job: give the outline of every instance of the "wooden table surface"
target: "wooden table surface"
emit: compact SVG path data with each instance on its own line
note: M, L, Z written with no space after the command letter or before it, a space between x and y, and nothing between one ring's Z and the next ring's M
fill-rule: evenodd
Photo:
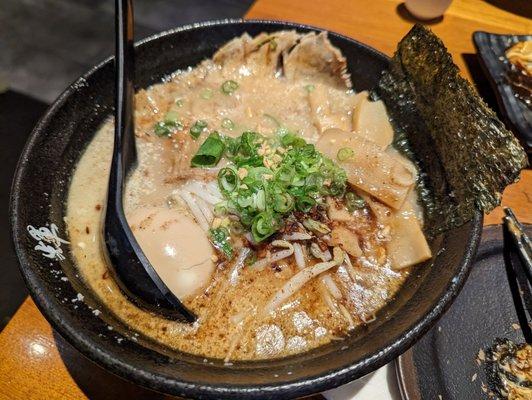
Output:
M168 399L169 397L150 392L120 379L97 367L78 353L54 331L39 312L32 300L28 298L0 335L0 399L122 399ZM333 0L321 1L299 0L258 0L247 14L248 18L278 19L305 23L329 29L357 39L391 55L397 43L411 27L413 22L398 0ZM443 19L430 23L431 27L444 41L464 75L469 78L479 79L471 38L472 32L476 30L503 33L532 33L532 20L519 15L532 15L531 3L519 0L506 2L512 7L522 7L515 13L494 6L501 1L455 0ZM523 222L532 223L532 170L522 171L521 181L506 189L502 203L512 207ZM485 218L486 225L500 223L501 213L500 208Z

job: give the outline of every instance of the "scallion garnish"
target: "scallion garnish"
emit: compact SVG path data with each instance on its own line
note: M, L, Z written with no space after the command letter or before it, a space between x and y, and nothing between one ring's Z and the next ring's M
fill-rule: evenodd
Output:
M217 140L223 142L228 165L220 170L218 177L218 185L225 200L214 210L217 214L221 212L237 216L243 228L251 231L254 241L259 242L277 232L282 226L281 220L295 210L309 213L326 195L343 196L346 188L346 173L334 162L316 150L314 146L306 143L304 139L292 133L267 138L254 131L246 131L241 136L234 138L216 136ZM202 153L207 140L197 153Z
M213 91L211 89L207 88L200 92L200 96L201 98L206 100L211 99L213 95Z
M312 198L308 196L302 195L304 196L299 196L296 200L296 208L300 211L305 212L309 212L316 203L316 201Z
M171 136L174 131L179 130L183 128L181 122L177 121L168 121L164 120L166 121L161 121L155 124L154 128L154 132L157 136L161 137L165 136L167 137Z
M227 167L221 169L218 174L218 185L222 192L228 194L234 191L238 187L239 183L239 179L236 171L231 168Z
M358 209L364 208L366 206L366 202L360 197L353 192L346 192L345 197L346 205L348 209L348 211L352 212Z
M226 153L227 157L233 157L237 154L239 150L240 142L239 138L233 138L228 136L224 136L223 138L225 146L226 146Z
M179 118L179 114L175 111L169 111L165 116L164 118L164 122L170 123L174 123L178 122Z
M257 260L257 253L254 251L252 251L249 256L245 259L245 265L248 266L253 265Z
M283 184L287 184L288 185L292 183L295 176L295 170L289 166L288 165L284 165L280 167L279 167L276 172L275 174L276 180Z
M223 216L227 214L228 211L226 202L220 202L214 206L214 214L219 217L219 216Z
M303 225L309 230L315 233L320 234L326 234L330 232L331 230L328 226L321 222L308 218L303 221Z
M156 123L154 127L154 131L157 136L170 136L172 132L172 131L171 127L167 125L164 121L159 121L161 122Z
M329 190L328 191L330 195L336 197L340 197L345 193L347 185L346 184L345 180L342 179L343 177L338 178L340 179L336 179L331 182L329 186Z
M218 228L210 229L209 233L211 241L215 248L222 252L228 259L231 259L233 255L233 250L232 246L230 242L230 235L228 230L224 227L220 227Z
M232 80L226 80L221 86L221 90L224 94L229 95L233 93L239 86L239 85L236 81Z
M306 143L304 139L297 135L293 133L286 133L285 135L281 136L281 144L286 147L290 146L295 147L301 147L305 145L306 145Z
M196 139L200 136L203 131L207 126L207 122L203 120L199 120L194 123L194 124L190 129L190 135L195 139Z
M354 151L351 149L347 147L343 147L338 150L337 157L339 161L345 161L349 159L354 156Z
M305 184L307 192L314 193L318 193L321 189L324 184L324 179L320 172L316 172L307 176L305 180Z
M194 156L192 157L191 164L194 167L212 167L216 165L219 161L225 149L225 145L219 134L216 132L212 132L202 144Z
M234 122L230 119L228 118L224 118L222 121L222 127L229 130L233 130L235 126Z
M315 90L315 85L311 84L309 84L304 87L306 91L310 93L311 92Z
M274 199L274 203L273 207L276 212L283 214L285 214L289 212L294 208L294 204L295 204L293 196L292 196L288 193L280 193L275 195Z
M258 214L253 220L251 230L253 237L256 242L260 242L270 236L277 231L278 227L278 222L274 214L265 211Z

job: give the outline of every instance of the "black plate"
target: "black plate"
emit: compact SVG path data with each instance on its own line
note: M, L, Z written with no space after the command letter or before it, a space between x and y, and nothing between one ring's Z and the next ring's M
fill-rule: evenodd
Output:
M229 367L218 360L210 360L170 350L132 332L115 318L87 289L77 275L74 263L68 252L68 246L64 246L66 259L60 262L46 259L34 248L36 243L27 232L28 224L39 228L55 222L61 236L65 236L64 203L73 169L82 152L100 125L113 110L113 61L109 58L72 84L59 98L36 126L21 156L12 189L11 218L15 246L25 280L36 303L57 331L85 355L114 373L140 384L162 392L197 398L290 398L326 390L340 385L373 371L396 357L412 345L436 321L452 302L465 281L480 238L482 215L479 211L472 221L439 237L430 244L435 255L432 266L422 265L415 269L394 302L385 307L377 321L343 341L337 341L310 352L278 360L255 362L236 362ZM230 39L246 32L255 35L261 32L283 29L295 29L306 32L317 28L281 22L261 21L224 21L199 24L176 29L144 40L137 45L137 87L142 88L159 81L162 77L178 69L196 65ZM385 56L371 48L338 34L330 34L331 41L345 53L356 90L369 89L375 85L388 60ZM85 296L83 301L76 301L78 292ZM103 311L96 317L91 307Z
M490 347L496 337L506 337L517 343L524 343L524 338L520 329L516 329L517 318L504 266L502 234L502 226L493 226L485 229L476 260L469 278L460 294L444 317L418 343L398 359L398 370L400 389L405 400L438 399L439 394L446 400L480 399L488 396L481 388L487 381L484 371L484 363L478 364L476 360L480 349ZM532 235L532 226L527 225L527 232Z
M506 50L514 44L520 41L528 40L532 40L532 35L504 35L494 34L478 31L473 33L473 40L481 60L481 64L496 95L499 106L506 124L516 135L520 139L521 143L530 157L532 153L532 110L528 108L526 104L517 98L508 82L506 77L509 67L509 63L505 56Z

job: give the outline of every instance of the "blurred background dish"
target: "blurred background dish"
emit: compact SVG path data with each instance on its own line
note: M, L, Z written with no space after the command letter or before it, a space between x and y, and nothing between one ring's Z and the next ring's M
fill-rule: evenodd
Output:
M505 122L518 138L530 157L532 153L532 100L531 96L532 90L532 76L527 76L525 71L519 70L511 63L506 54L508 50L517 44L532 40L532 35L504 35L478 31L473 34L473 40L477 50L481 64L486 75L496 96L500 111ZM518 78L522 87L522 93L516 86Z
M407 352L399 357L398 368L400 387L404 400L438 399L455 400L489 398L490 387L486 371L486 352L496 338L508 338L516 343L523 343L525 339L518 325L518 319L504 265L502 229L500 225L485 228L475 263L470 276L454 305L429 333ZM530 235L532 231L532 225L525 225L525 230Z

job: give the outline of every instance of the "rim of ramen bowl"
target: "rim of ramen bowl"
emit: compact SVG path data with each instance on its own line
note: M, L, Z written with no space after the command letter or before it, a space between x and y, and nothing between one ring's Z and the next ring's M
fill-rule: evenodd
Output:
M54 295L45 288L29 256L29 249L16 234L24 229L19 221L20 205L20 187L27 168L29 156L33 150L37 138L43 132L58 110L67 102L69 97L93 74L107 64L113 62L114 57L109 57L91 69L67 88L50 107L34 128L19 159L12 185L10 204L11 232L22 275L37 306L56 330L84 355L116 374L143 386L160 391L189 397L212 398L228 397L249 398L286 398L302 396L339 386L381 367L405 351L431 327L450 305L461 289L469 273L481 237L483 216L480 210L476 212L472 221L469 236L469 241L459 263L455 274L444 293L428 313L419 316L416 322L408 327L397 337L392 339L387 346L357 361L335 369L324 366L319 374L301 379L266 385L231 385L209 384L185 381L178 377L172 378L148 371L125 360L113 352L99 346L99 340L88 334L75 328L63 307L54 299ZM280 25L285 28L321 31L326 30L309 25L261 19L257 20L227 19L192 24L165 31L136 42L136 47L148 44L160 38L182 32L202 28L224 25ZM346 41L355 46L361 47L381 59L388 60L387 56L368 46L343 35L327 31L332 36Z

